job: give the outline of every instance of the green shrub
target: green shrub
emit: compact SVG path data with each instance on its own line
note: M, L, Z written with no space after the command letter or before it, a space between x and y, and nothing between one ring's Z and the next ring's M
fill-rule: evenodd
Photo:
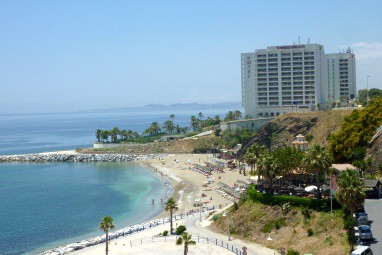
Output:
M299 252L292 249L288 249L287 254L288 255L299 255L300 253Z
M168 235L168 230L163 231L163 234L161 235L166 236Z
M275 220L270 220L266 221L262 228L261 227L261 232L265 233L269 233L275 228L277 230L279 230L282 226L286 226L286 222L284 218L279 218Z
M308 209L304 207L304 208L301 209L301 212L305 219L310 219L310 213L309 209Z
M330 208L330 199L317 199L307 198L288 196L268 194L261 193L257 191L253 185L249 185L247 192L247 198L253 201L256 201L264 204L271 205L277 205L281 206L286 203L290 203L290 206L297 207L305 207L317 211L328 211ZM341 207L336 200L333 200L333 209L340 209Z
M313 236L313 231L310 227L307 231L308 236Z
M260 231L263 233L270 233L272 230L274 226L274 222L270 220L270 221L265 222L265 224L263 226Z
M184 232L186 231L186 227L184 225L180 225L176 230L176 235L180 235Z
M215 221L219 220L222 216L221 214L215 214L214 216L213 214L212 220Z
M236 201L234 203L234 211L236 211L240 208L239 207Z

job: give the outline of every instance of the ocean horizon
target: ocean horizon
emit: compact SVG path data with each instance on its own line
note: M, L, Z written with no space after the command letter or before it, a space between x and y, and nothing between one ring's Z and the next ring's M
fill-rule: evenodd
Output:
M60 113L38 114L12 114L0 116L0 155L5 155L35 153L47 152L65 150L71 150L84 147L92 147L96 140L95 133L97 129L111 129L117 126L121 129L129 129L140 133L150 126L152 122L157 121L162 125L164 121L168 120L171 114L175 115L174 123L183 126L190 126L190 118L192 115L197 116L198 110L193 111L159 111L155 112L147 111L112 112ZM219 115L222 117L229 110L221 109L210 109L203 112L204 118Z

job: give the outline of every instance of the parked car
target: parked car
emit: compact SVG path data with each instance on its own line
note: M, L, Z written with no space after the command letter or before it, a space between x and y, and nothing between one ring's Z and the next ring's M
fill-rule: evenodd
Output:
M353 255L373 255L373 253L370 247L368 246L359 246L350 254Z
M364 225L360 225L362 226L358 226L359 236L360 240L363 241L369 241L373 240L373 237L372 232L370 226Z
M362 216L367 217L368 217L368 214L367 213L363 211L364 212L358 212L353 214L354 218L357 219Z
M366 216L359 216L356 220L357 224L360 225L369 225L368 217Z

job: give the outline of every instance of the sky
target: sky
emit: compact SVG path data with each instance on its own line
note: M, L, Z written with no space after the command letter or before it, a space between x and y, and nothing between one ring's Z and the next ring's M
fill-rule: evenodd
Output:
M228 1L222 0L164 1L82 1L78 0L58 1L0 0L0 114L44 112L63 112L92 109L138 106L149 104L196 103L209 103L241 101L240 62L240 53L252 51L274 45L288 45L298 41L299 35L303 44L310 38L311 42L324 44L326 54L338 52L350 46L355 51L357 64L357 89L366 88L366 76L370 75L369 88L382 88L382 14L382 1L275 1Z

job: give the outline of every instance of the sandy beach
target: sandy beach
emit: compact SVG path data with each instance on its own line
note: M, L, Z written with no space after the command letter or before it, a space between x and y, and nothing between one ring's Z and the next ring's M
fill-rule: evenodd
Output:
M220 182L232 187L239 180L249 183L249 177L239 173L237 168L233 170L225 167L224 172L213 172L208 176L200 172L194 170L194 164L203 165L207 162L216 163L217 158L210 154L170 154L166 155L157 155L157 157L147 157L143 155L137 162L146 166L161 177L165 178L167 185L171 185L173 191L172 195L177 203L178 209L174 214L186 213L192 211L196 211L195 215L174 222L174 227L183 224L187 226L187 230L195 238L202 237L206 237L218 239L217 243L223 242L224 246L227 245L227 236L223 234L215 233L208 229L208 225L211 224L211 217L206 209L214 207L218 211L222 208L232 205L233 201L224 196L217 191ZM183 248L175 245L175 240L159 241L155 241L164 230L169 230L169 222L161 225L130 235L111 240L109 250L109 255L136 254L182 254ZM209 244L201 242L194 246L190 247L190 254L233 254L227 248L223 248L218 245ZM248 247L249 254L256 254L260 255L273 254L273 250L267 248L254 243L249 243L239 240L232 239L228 244L240 249L244 246ZM104 254L105 243L96 245L79 250L72 253L73 254L89 255L94 254ZM199 202L200 200L204 209L202 215L202 222L199 222ZM169 217L169 212L164 211L154 219L164 218ZM165 198L161 201L154 201L154 203L165 203L167 198ZM116 226L120 229L128 226ZM66 151L66 153L76 153L72 151ZM224 160L218 160L224 163ZM100 231L100 235L104 234Z
M157 159L146 159L140 160L141 163L153 169L153 171L166 176L171 179L174 191L173 196L177 203L180 212L186 212L190 210L196 210L199 208L194 206L195 202L201 199L203 206L219 208L224 207L233 202L216 192L216 189L219 188L218 182L222 182L232 187L238 179L249 183L249 176L239 175L237 168L233 171L226 168L224 173L220 173L214 172L208 177L198 172L192 170L194 164L204 165L205 162L211 162L215 158L210 154L173 154ZM205 184L209 180L213 182L209 184ZM202 186L204 183L205 187ZM202 193L204 194L202 198Z

